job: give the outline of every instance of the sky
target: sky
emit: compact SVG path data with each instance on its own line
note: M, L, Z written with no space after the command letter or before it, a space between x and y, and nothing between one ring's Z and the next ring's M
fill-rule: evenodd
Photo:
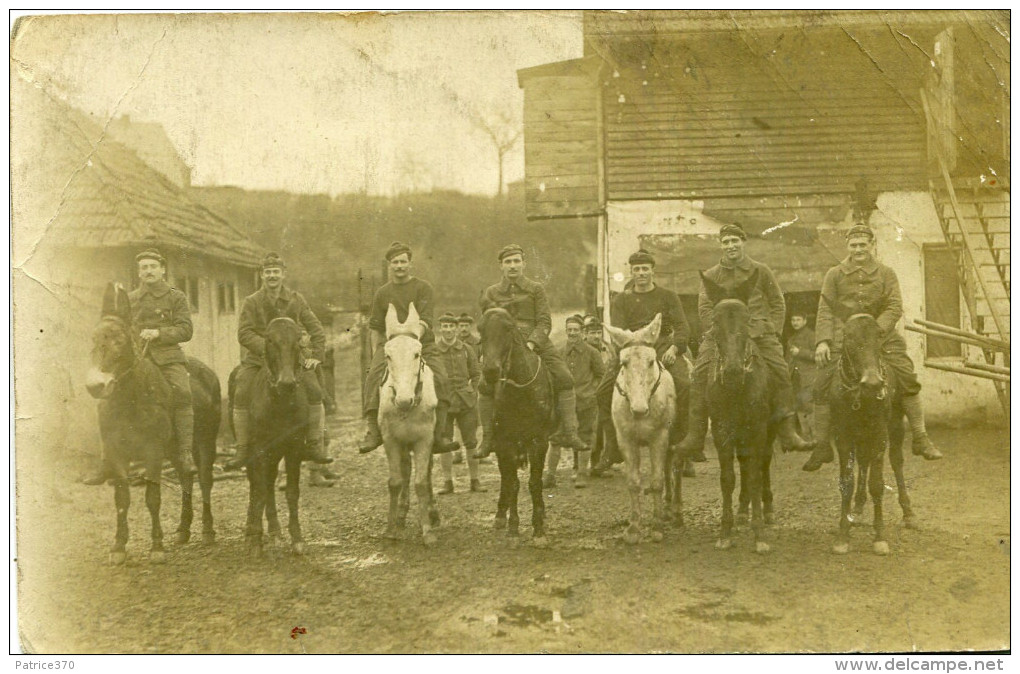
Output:
M516 69L582 56L581 12L517 12L415 12L383 15L293 14L90 15L29 17L20 27L12 47L13 67L103 123L112 116L130 115L132 119L160 123L192 172L192 184L335 194L361 191L385 195L413 189L452 189L470 193L495 194L498 182L497 154L480 121L522 128L523 95L516 81ZM506 158L506 182L523 178L523 138Z

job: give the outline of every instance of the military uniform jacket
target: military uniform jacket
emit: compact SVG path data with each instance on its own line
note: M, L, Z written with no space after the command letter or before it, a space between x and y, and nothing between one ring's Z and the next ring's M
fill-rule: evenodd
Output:
M626 289L611 301L611 324L615 327L635 331L645 326L652 321L657 313L662 313L662 324L656 348L660 353L671 345L676 345L679 356L686 352L688 347L689 327L680 299L673 291L656 285L651 291L644 293L635 292L632 287Z
M170 286L164 281L159 281L151 288L144 284L127 294L132 307L135 336L143 329L158 329L160 333L158 338L150 342L147 353L157 365L161 366L171 363L186 363L186 357L179 343L190 341L193 334L193 327L188 299L184 293Z
M873 316L877 321L882 334L887 336L893 333L896 324L903 315L902 298L895 271L873 259L863 265L855 264L849 256L838 265L828 270L823 282L816 323L816 342L830 341L838 350L843 342L843 324L834 315L829 303L834 304L850 314L864 313Z
M602 355L599 351L582 340L576 343L567 343L563 349L563 357L573 378L575 385L576 404L580 410L595 404L595 394L599 383L604 376L605 366Z
M312 357L321 362L324 358L325 342L325 335L321 324L301 294L284 286L275 302L271 301L264 287L244 299L242 306L238 329L238 339L245 352L241 362L261 367L265 348L264 334L267 326L274 318L285 317L291 318L309 334Z
M785 321L785 301L778 283L769 267L750 258L745 255L742 261L734 265L723 259L718 264L704 273L707 278L730 291L748 279L756 268L759 272L758 283L752 291L748 301L750 313L750 336L755 339L768 334L779 334ZM712 302L708 299L703 283L699 293L698 310L702 326L712 326Z
M525 340L540 345L548 344L552 324L549 305L544 288L541 284L522 275L518 281L511 282L504 278L498 283L488 287L483 293L480 301L482 313L494 307L506 309L515 319L518 328Z
M433 330L434 294L433 287L428 282L412 276L407 282L400 284L389 282L377 289L373 299L369 322L370 329L384 335L386 331L386 316L389 305L393 304L397 312L397 319L402 322L407 320L410 302L413 302L420 319L426 324L427 328L421 340L423 344L432 343L435 339Z
M787 343L786 358L792 369L799 372L801 389L811 387L815 377L816 365L814 357L816 343L814 331L806 326L798 331L793 332ZM790 347L795 347L799 350L795 356L790 353Z
M441 339L436 341L436 350L445 367L451 399L449 411L454 412L472 408L477 404L477 388L481 377L481 373L478 356L473 348L459 339L449 345Z

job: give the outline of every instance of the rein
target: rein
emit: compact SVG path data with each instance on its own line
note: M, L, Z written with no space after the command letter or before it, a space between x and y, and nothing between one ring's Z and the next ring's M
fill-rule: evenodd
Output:
M423 379L424 369L427 364L423 355L420 359L418 371L416 375L415 392L412 404L412 407L418 407L422 401L423 393ZM382 383L380 385L380 390L386 387L390 377L390 371L388 365L384 372Z
M653 398L661 382L661 375L665 368L660 361L656 358L657 376L649 394L649 401ZM624 390L620 384L619 375L614 383L617 392L626 400L630 401L629 394Z
M753 367L753 362L757 355L754 349L754 340L748 338L745 348L744 358L743 362L741 384L746 380L746 375L752 371ZM723 361L717 347L716 368L716 379L721 381L724 368Z
M500 382L509 384L514 387L520 389L526 388L530 386L537 380L542 368L542 360L538 356L538 364L534 374L526 383L519 383L510 378L509 375L500 378ZM507 356L504 362L505 367L500 368L503 371L509 371L509 366L512 358L515 342L512 341L507 353Z
M838 368L841 388L851 396L851 410L858 411L861 407L861 399L862 387L860 382L861 374L857 372L847 354L848 350L844 344L843 352L839 357ZM882 385L874 400L882 401L887 397L886 374L885 366L879 357L879 377ZM873 318L870 314L858 313L850 316L845 322L848 323L856 318L862 317Z
M140 354L136 356L134 362L126 369L111 380L110 385L115 384L136 369L143 361L147 354L148 348L151 340L146 340L144 343Z

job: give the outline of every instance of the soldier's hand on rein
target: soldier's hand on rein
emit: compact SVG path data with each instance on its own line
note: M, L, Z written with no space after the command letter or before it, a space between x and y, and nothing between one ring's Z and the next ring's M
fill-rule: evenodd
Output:
M140 333L140 337L142 340L149 341L159 338L161 332L157 329L143 329Z
M815 358L817 366L823 366L829 362L831 356L830 347L828 342L820 342L816 348Z
M666 367L670 367L675 363L677 356L677 348L675 345L671 345L664 353L662 357L662 362Z
M306 358L303 363L304 369L312 370L313 369L320 364L319 360L312 358Z

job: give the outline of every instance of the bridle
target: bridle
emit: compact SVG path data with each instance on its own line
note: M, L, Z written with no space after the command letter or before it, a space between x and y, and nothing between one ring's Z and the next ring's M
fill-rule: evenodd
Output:
M752 371L754 360L758 355L754 347L754 340L749 337L746 342L744 356L742 365L741 384L746 380L746 375ZM717 349L716 364L716 380L722 381L722 376L724 369L724 361L718 349L718 342L716 342Z
M423 354L419 359L419 367L416 374L415 389L412 407L418 407L422 401L423 381L424 370L427 364ZM380 385L380 389L386 388L390 378L390 372L388 364L384 372L382 383Z
M538 356L538 364L533 375L527 382L523 383L516 382L508 375L500 377L499 382L508 384L515 388L522 389L529 387L536 381L542 369L542 359ZM508 372L512 360L513 350L517 340L511 340L509 349L500 366L500 373Z
M649 394L649 401L653 398L661 382L662 373L665 368L657 358L655 362L657 369L657 375ZM629 394L624 390L620 383L620 376L618 375L614 383L616 390L621 396L624 399L630 402ZM630 348L626 346L620 349L621 355L624 348Z
M145 340L142 347L140 354L134 354L134 345L132 344L132 352L134 356L134 360L131 365L121 372L113 377L108 384L111 386L116 384L135 370L143 361L146 356L151 340ZM109 315L104 317L104 320L108 320L117 323L124 331L130 335L130 329L127 323L119 316Z
M838 362L838 367L840 386L845 394L850 394L851 400L851 410L858 411L861 407L862 386L860 381L861 375L856 369L852 361L848 356L846 346L844 341L844 347ZM879 356L879 378L882 384L880 390L874 399L880 401L885 400L887 395L886 374L885 365ZM863 317L873 318L870 314L858 313L850 316L845 323L848 323L856 318Z

